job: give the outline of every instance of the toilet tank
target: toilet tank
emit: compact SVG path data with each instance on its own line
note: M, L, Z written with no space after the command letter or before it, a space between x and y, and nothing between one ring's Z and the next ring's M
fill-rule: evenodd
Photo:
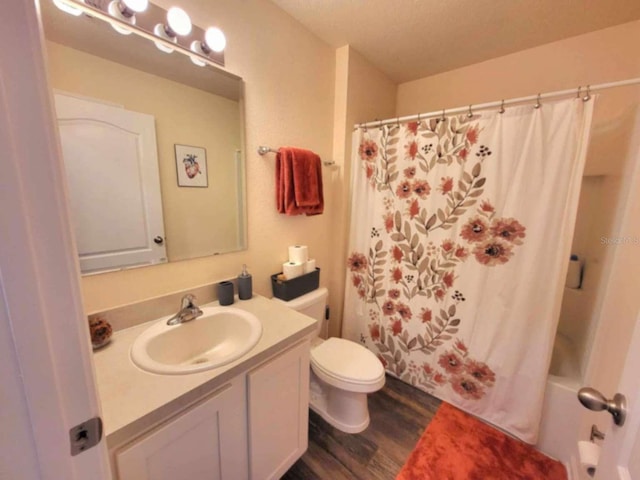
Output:
M285 301L274 297L273 300L278 302L292 309L316 319L317 333L319 335L324 323L325 316L326 302L328 295L328 290L322 287L289 301Z

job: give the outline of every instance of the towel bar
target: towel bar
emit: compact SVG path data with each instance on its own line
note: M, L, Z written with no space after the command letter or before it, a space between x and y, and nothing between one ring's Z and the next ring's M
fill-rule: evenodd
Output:
M263 156L268 153L277 153L277 150L270 148L272 147L264 146L259 146L257 150L258 154L262 156ZM327 166L331 166L336 165L334 161L323 161L323 165Z

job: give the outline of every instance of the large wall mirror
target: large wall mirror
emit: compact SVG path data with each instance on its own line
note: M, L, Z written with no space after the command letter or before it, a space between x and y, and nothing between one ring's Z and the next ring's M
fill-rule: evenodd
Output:
M222 69L193 65L188 57L177 52L167 54L160 51L148 40L134 35L121 35L104 22L88 16L73 17L57 9L50 0L41 0L50 80L54 94L73 219L82 272L87 274L226 253L246 249L243 92L242 79Z

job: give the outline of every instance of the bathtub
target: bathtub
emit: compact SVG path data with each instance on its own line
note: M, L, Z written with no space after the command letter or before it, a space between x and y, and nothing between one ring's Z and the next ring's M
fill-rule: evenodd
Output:
M557 333L554 344L552 357L549 372L549 376L559 379L572 379L579 380L581 376L580 373L577 353L570 340L566 336L561 333Z
M537 448L551 457L559 460L569 467L570 460L575 451L580 425L581 408L577 399L577 392L581 386L581 378L577 355L569 339L558 332L555 340L552 358L546 388L544 403Z

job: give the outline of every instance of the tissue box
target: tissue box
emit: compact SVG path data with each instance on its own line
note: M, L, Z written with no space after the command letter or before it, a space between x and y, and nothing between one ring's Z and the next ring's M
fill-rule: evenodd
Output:
M282 273L279 273L271 275L271 279L273 296L282 300L287 301L294 299L312 291L319 287L320 268L316 268L315 271L297 277L290 280L282 281L277 280L277 276Z

